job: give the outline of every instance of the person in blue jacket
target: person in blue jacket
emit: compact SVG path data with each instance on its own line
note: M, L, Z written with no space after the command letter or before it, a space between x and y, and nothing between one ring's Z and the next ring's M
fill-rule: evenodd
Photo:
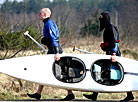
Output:
M103 40L104 42L100 45L102 50L106 52L106 55L111 55L111 60L112 62L116 62L116 56L121 56L121 53L119 49L119 34L117 29L114 25L110 23L110 17L109 12L102 12L100 15L99 19L100 23L100 29L98 30L103 31L104 29L103 36ZM84 94L85 97L94 101L96 101L97 100L98 92L93 92L93 94L89 95ZM133 100L134 98L132 92L127 92L127 97L124 99L120 101L126 101Z
M55 59L56 61L60 60L59 54L61 54L63 52L61 47L59 43L59 31L57 26L55 22L54 21L50 19L51 14L51 10L48 8L44 8L40 10L39 16L40 20L42 20L44 23L43 32L43 36L45 36L41 39L41 43L47 46L48 50L47 54L55 54ZM34 98L38 100L40 100L41 96L41 93L43 89L43 85L39 85L37 92L33 94L28 94L30 93L26 94L31 98ZM68 95L62 100L70 100L75 98L75 97L71 90L68 90Z

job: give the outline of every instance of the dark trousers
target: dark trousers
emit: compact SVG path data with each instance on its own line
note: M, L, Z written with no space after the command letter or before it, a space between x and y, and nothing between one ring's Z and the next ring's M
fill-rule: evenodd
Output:
M113 51L109 50L107 50L106 53L106 55L112 55L113 53ZM118 50L116 53L116 56L121 56L121 53L119 49Z
M56 54L56 52L54 48L52 47L49 49L48 50L47 54ZM60 44L58 47L59 50L59 54L62 54L63 52L61 46L60 48Z

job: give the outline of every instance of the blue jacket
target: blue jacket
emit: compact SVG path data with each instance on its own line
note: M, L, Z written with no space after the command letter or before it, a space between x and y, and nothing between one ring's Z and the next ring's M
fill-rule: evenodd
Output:
M51 43L53 47L58 46L59 46L59 39L58 41L59 37L59 31L57 26L55 22L52 20L48 18L43 21L44 22L43 33L44 37L48 40L46 41L51 41Z

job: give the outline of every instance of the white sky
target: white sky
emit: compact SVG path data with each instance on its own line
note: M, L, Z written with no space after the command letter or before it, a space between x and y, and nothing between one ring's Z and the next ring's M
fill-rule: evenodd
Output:
M0 0L0 4L5 3L3 2L7 0ZM15 0L19 2L22 1L24 0L22 0ZM8 0L11 1L15 1L13 0ZM53 0L50 1L52 2Z
M0 4L4 3L5 0L0 0ZM22 1L24 0L22 0L15 0L19 2ZM8 0L11 1L15 1L13 0Z

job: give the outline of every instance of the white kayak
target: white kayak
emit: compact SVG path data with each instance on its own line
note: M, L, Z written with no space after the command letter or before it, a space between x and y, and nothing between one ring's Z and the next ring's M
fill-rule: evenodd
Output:
M60 54L61 58L58 62L54 60L54 55L50 54L52 55L38 55L22 57L3 60L0 60L0 72L1 72L14 77L17 78L45 85L62 88L76 90L85 91L106 92L120 92L137 91L138 89L138 61L122 57L117 57L117 62L111 62L110 59L111 55L91 54Z

